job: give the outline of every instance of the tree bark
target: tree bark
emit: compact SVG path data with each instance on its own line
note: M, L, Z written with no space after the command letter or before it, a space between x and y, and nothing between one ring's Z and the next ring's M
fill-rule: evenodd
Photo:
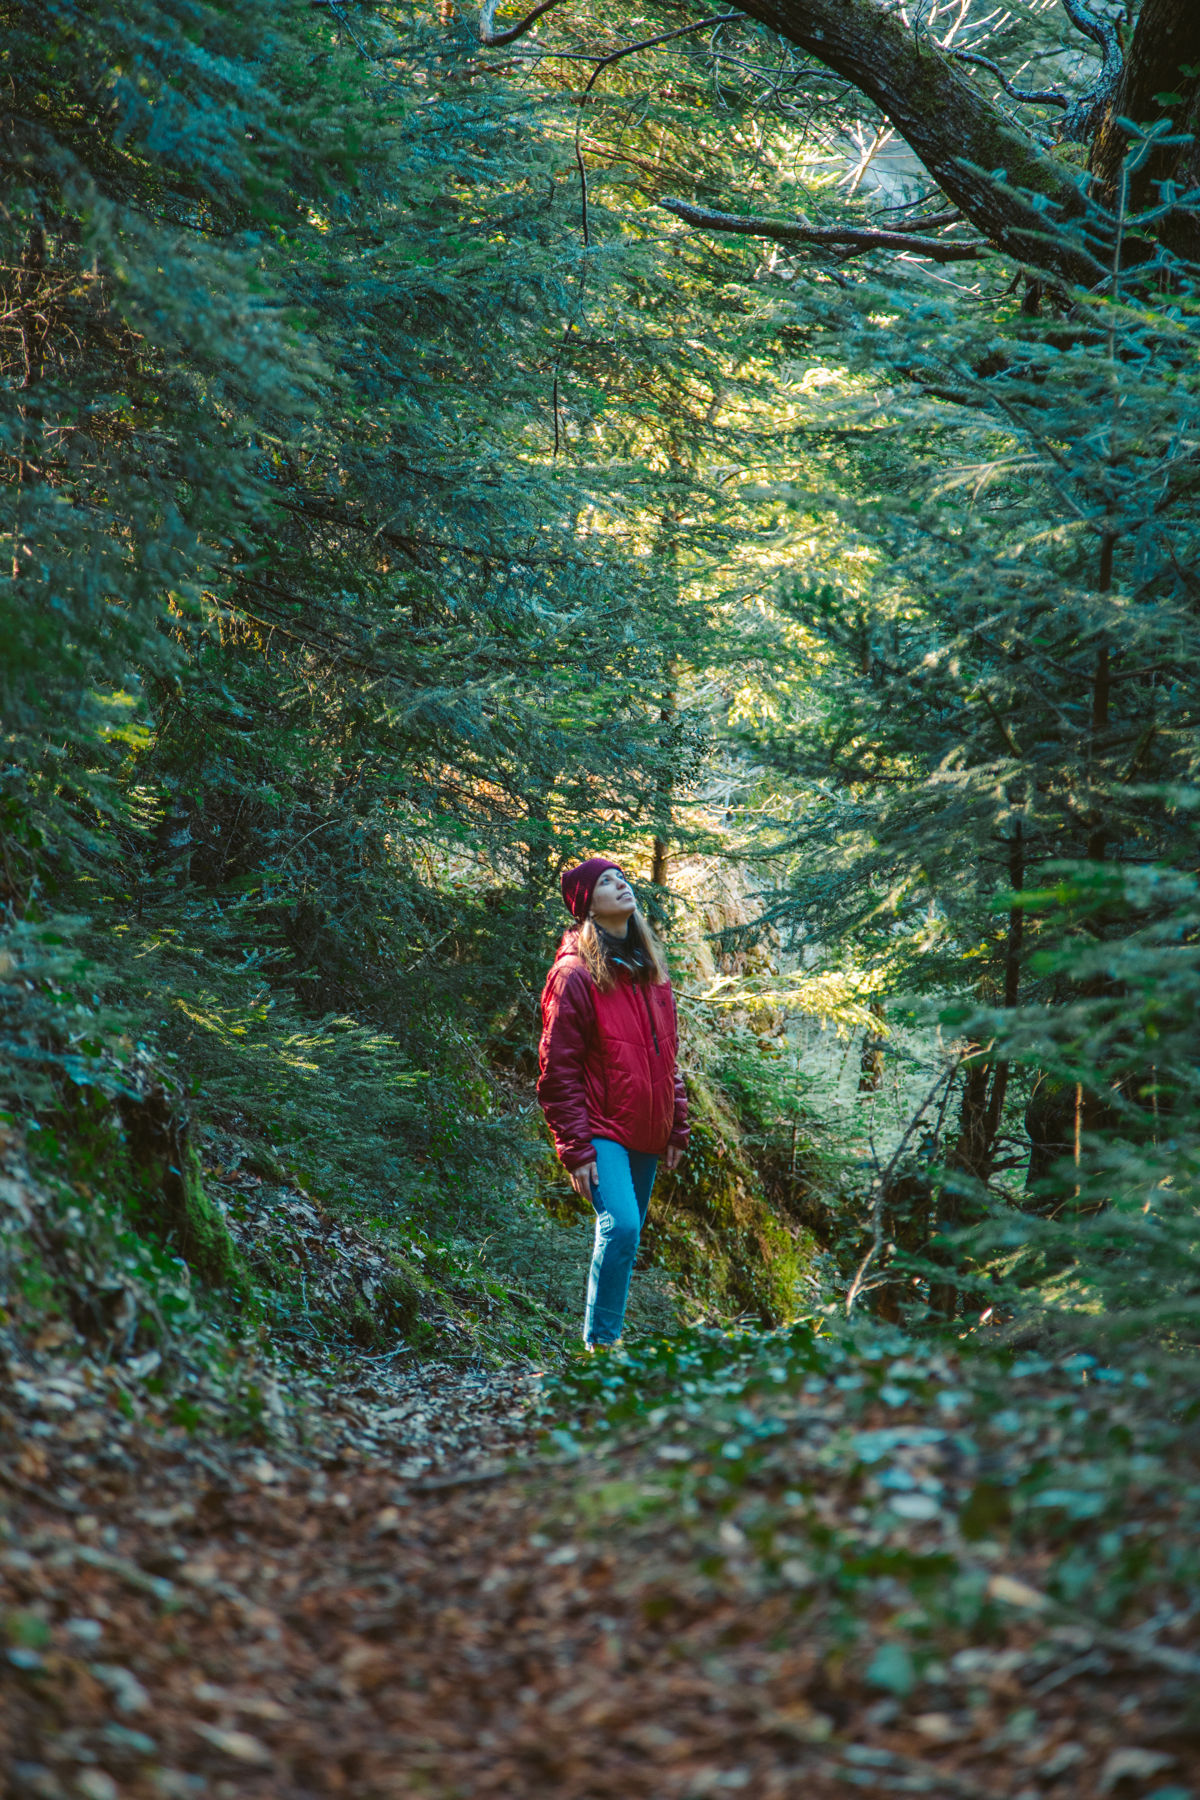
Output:
M666 888L669 863L672 816L673 783L669 769L664 767L657 782L654 805L655 831L652 849L651 885L659 890ZM674 689L675 671L673 662L669 661L666 674L667 690L659 715L660 724L665 728L669 727L674 716L675 706Z
M860 1057L860 1071L857 1091L861 1094L878 1092L883 1085L885 1038L879 1031L868 1029L864 1035ZM869 1004L869 1010L873 1018L883 1022L884 1010L881 1002L873 1000Z
M964 1223L964 1195L955 1177L986 1181L986 1174L980 1176L980 1169L988 1167L990 1160L990 1141L988 1135L988 1098L991 1067L983 1056L979 1045L974 1045L963 1061L963 1083L957 1139L946 1160L947 1174L938 1197L936 1227L939 1232L952 1232ZM929 1298L931 1309L947 1318L955 1317L958 1306L958 1285L952 1278L930 1281ZM953 1265L954 1251L933 1251L933 1260Z
M963 71L963 66L880 0L740 0L740 9L851 82L886 114L941 188L994 246L1034 269L1091 287L1105 271L1075 235L1055 228L1080 222L1086 209L1085 195L1069 166L1042 149L1031 133L1009 118ZM1112 204L1129 138L1117 122L1123 115L1143 124L1170 116L1176 133L1191 132L1191 142L1155 152L1133 178L1128 201L1134 210L1155 202L1158 184L1169 178L1184 190L1200 184L1200 9L1195 0L1145 0L1113 98L1099 122L1090 162L1103 198ZM1155 228L1176 253L1200 259L1200 213L1177 209ZM1167 109L1154 98L1160 92L1177 92L1180 101ZM1049 203L1048 215L1038 212L1025 193ZM1131 261L1137 259L1137 243L1129 244Z
M785 243L807 244L851 255L875 249L903 252L942 263L974 260L988 247L987 240L960 240L933 237L900 230L878 230L853 226L811 227L794 220L723 213L669 197L658 204L688 224L713 231L758 236Z
M1024 264L1091 287L1105 271L1082 245L1053 227L1083 218L1085 198L1069 167L1043 151L1031 135L1009 119L930 38L909 27L876 0L741 0L741 9L848 80L883 110L945 193L993 244ZM1049 215L1037 212L1025 192L1049 202ZM1004 183L994 178L996 170L1004 170Z
M1115 93L1100 122L1092 149L1091 166L1107 204L1117 203L1120 172L1130 139L1118 121L1123 117L1144 126L1169 117L1173 127L1172 135L1191 133L1191 142L1158 149L1131 175L1126 204L1133 213L1157 202L1159 184L1172 179L1183 192L1200 185L1200 9L1195 0L1145 0ZM1164 242L1181 255L1200 260L1200 213L1179 209L1158 227ZM1155 98L1160 93L1179 95L1178 103L1162 104ZM1185 76L1183 66L1195 72Z

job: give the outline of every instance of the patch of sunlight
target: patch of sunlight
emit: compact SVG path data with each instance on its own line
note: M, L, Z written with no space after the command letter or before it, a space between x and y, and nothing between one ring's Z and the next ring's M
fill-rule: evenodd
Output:
M145 717L132 717L133 710L141 705L141 696L124 689L106 692L92 690L91 699L108 717L101 720L99 734L106 743L122 743L137 751L143 750L150 741L150 732Z
M842 370L829 367L806 367L800 363L786 362L781 371L783 381L801 393L811 393L826 387L848 388L852 385Z
M206 1014L177 995L174 1000L175 1007L191 1021L214 1035L221 1037L244 1037L248 1035L248 1028L244 1025L232 1025L225 1020L211 1014Z
M767 1009L817 1018L824 1026L833 1025L841 1037L864 1030L881 1037L889 1035L886 1023L870 1010L870 1002L878 984L873 977L859 972L842 971L819 974L797 971L785 975L757 976L719 975L698 998L725 1011L744 1008Z

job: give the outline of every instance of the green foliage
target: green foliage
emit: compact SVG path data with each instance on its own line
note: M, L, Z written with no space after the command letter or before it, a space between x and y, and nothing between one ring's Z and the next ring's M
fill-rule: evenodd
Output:
M699 1570L719 1585L789 1593L807 1632L829 1631L849 1646L867 1684L904 1697L949 1657L992 1641L1013 1611L1043 1623L1069 1621L1097 1632L1149 1607L1151 1593L1170 1609L1195 1593L1200 1565L1174 1521L1195 1506L1192 1427L1185 1408L1172 1417L1146 1399L1162 1379L1134 1363L1099 1364L1094 1357L960 1356L918 1348L900 1332L805 1322L775 1333L698 1330L575 1362L547 1387L543 1406L558 1450L580 1454L600 1443L637 1446L618 1478L592 1489L580 1506L582 1529L605 1531L660 1517L687 1541ZM1189 1384L1182 1372L1168 1387L1182 1403Z
M878 1254L868 1290L893 1309L899 1272L914 1312L1013 1314L1034 1297L1079 1316L1117 1310L1117 1325L1188 1343L1198 1241L1192 1177L1198 1121L1182 1046L1190 1028L1198 678L1192 568L1200 541L1190 445L1196 406L1197 270L1167 255L1153 279L1136 263L1096 291L1019 306L1010 291L972 309L900 270L851 282L836 306L819 284L796 293L796 316L825 332L844 374L833 422L847 472L830 457L811 484L814 506L841 485L863 561L856 586L833 583L801 565L779 599L786 625L818 648L817 676L800 710L756 741L788 779L758 841L788 879L771 916L798 941L821 937L828 960L872 965L880 988L923 1010L945 1035L957 1078L954 1105L924 1123L925 1226L900 1230L891 1172L876 1184L894 1264ZM978 1227L982 1257L953 1244ZM1097 210L1091 228L1111 238L1114 222ZM828 442L829 410L812 427Z
M829 144L862 120L841 84L750 20L629 47L612 15L560 10L496 61L456 14L407 0L358 9L170 4L105 11L62 0L47 15L10 0L4 51L15 98L5 143L2 467L7 556L0 879L13 918L87 913L104 996L179 1072L124 1201L220 1285L241 1276L177 1124L176 1087L214 1127L263 1144L324 1205L463 1245L529 1200L536 1149L523 1124L558 868L598 842L645 868L653 908L669 922L682 851L738 848L762 874L762 905L740 936L781 933L788 968L762 1009L815 982L867 1031L882 994L956 1033L956 1087L935 1126L868 1196L866 1294L945 1317L1022 1311L1032 1298L1151 1325L1182 1346L1192 1334L1194 1112L1187 1058L1194 862L1195 271L1167 250L1178 194L1146 213L1128 181L1112 282L1083 294L1013 284L989 252L964 289L914 260L831 263L828 245L785 252L666 227L658 202L674 191L859 225L878 215L862 177L844 181ZM660 1193L656 1248L703 1308L787 1320L812 1263L811 1231L849 1243L797 1089L798 1055L765 1053L755 1030L723 1032L696 1054L694 1154ZM1021 12L994 25L1003 54L1075 66L1045 19ZM1098 202L1069 228L1109 255L1115 223ZM1165 141L1159 126L1132 151L1129 181ZM676 13L654 6L636 27L674 32ZM32 1085L13 1111L37 1118Z
M100 973L79 953L77 924L57 920L53 926L9 931L0 972L0 1029L5 1054L0 1102L11 1201L5 1223L5 1275L27 1321L39 1312L70 1320L84 1341L95 1340L112 1354L157 1348L164 1357L188 1357L191 1337L210 1337L191 1292L191 1276L247 1298L244 1272L220 1209L207 1194L178 1093L128 1035L127 1023L103 1006L94 990Z
M684 722L660 731L664 665L691 629L670 559L645 557L664 512L646 456L658 426L640 424L609 379L624 355L562 370L562 313L584 295L598 325L623 261L581 272L558 182L569 163L558 96L479 81L472 48L418 8L405 9L403 45L375 64L338 14L184 5L101 12L64 1L48 18L13 0L2 53L20 91L7 136L5 407L0 446L12 580L3 601L6 796L1 807L3 901L33 922L46 916L45 890L89 915L96 1006L71 992L70 1007L99 1016L99 995L125 1019L96 1057L33 1024L12 1084L11 1113L28 1136L55 1123L67 1155L104 1168L102 1212L170 1245L217 1288L244 1278L197 1164L188 1113L273 1146L283 1171L346 1214L467 1244L526 1203L528 1138L487 1057L523 1078L557 865L587 846L598 815L614 848L631 836L695 743ZM414 1294L398 1270L399 1289L354 1324L358 1336L418 1328ZM296 1285L267 1245L253 1270L271 1314ZM611 429L621 442L595 458L558 456L556 443ZM126 1064L156 1096L148 1125L133 1100ZM481 1287L453 1251L465 1307Z
M5 8L4 64L14 99L3 146L7 198L1 230L6 307L0 447L4 486L4 553L12 576L0 600L6 745L4 879L13 898L72 861L112 855L111 830L122 807L112 784L121 764L146 741L145 681L169 677L177 664L180 630L224 556L219 542L246 528L255 509L257 447L247 433L247 406L280 420L303 409L311 383L306 348L256 276L260 233L292 208L281 186L285 97L261 81L261 48L274 40L267 9L128 7L106 14L65 0L48 14L18 2Z

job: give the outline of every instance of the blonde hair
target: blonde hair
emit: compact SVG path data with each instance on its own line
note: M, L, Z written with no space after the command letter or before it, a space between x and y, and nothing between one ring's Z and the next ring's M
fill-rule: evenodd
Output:
M607 991L615 985L617 978L603 936L590 914L579 928L577 947L580 956L600 991ZM627 928L629 948L635 950L640 947L644 953L647 978L656 986L670 979L665 951L639 908L635 907Z

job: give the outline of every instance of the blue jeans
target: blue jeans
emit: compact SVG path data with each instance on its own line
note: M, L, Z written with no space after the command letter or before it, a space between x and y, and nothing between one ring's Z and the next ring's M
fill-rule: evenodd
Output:
M658 1162L656 1155L628 1150L613 1140L598 1137L591 1140L596 1153L597 1186L593 1201L597 1214L594 1248L588 1281L583 1340L589 1344L610 1344L620 1337L636 1251L647 1213Z

